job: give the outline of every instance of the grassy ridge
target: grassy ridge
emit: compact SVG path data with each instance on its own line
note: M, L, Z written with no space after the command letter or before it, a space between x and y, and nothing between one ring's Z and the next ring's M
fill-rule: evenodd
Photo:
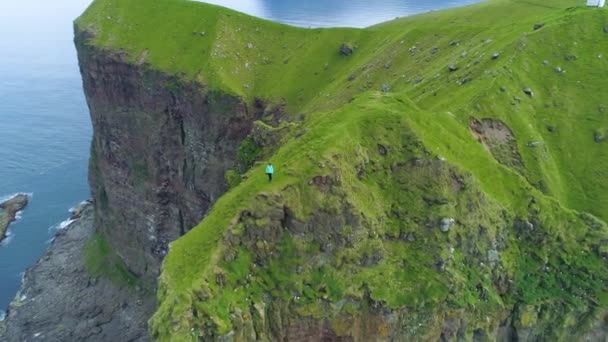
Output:
M320 316L348 312L319 306L322 301L338 302L342 298L364 298L362 290L352 286L367 282L374 299L386 302L392 308L411 307L431 311L465 308L498 314L514 305L546 306L563 315L606 307L606 267L599 253L605 253L606 225L578 212L587 212L608 221L608 143L593 141L596 133L608 134L608 82L602 75L608 56L607 11L585 8L582 1L499 0L400 19L363 29L300 29L266 21L215 6L180 0L96 0L76 23L79 29L95 33L91 43L102 49L122 51L131 63L147 63L154 68L201 82L209 88L241 96L250 102L259 97L284 102L294 117L305 117L299 128L307 133L282 145L271 159L279 171L276 183L267 184L260 166L249 171L248 178L220 199L204 221L183 238L173 243L161 276L160 309L151 323L156 337L187 340L198 323L191 312L205 312L221 334L234 328L229 311L262 301L264 292L288 302L295 295L304 298L299 307L302 315ZM257 253L230 245L226 237L247 233L249 228L239 226L238 214L245 210L263 212L276 203L258 199L261 192L295 211L299 219L306 220L322 207L341 213L337 203L347 202L366 218L363 236L352 241L353 247L330 257L337 261L293 275L293 269L312 256L324 259L313 241L286 236L274 244L278 257L259 270L249 269ZM473 137L469 125L471 118L501 120L511 129L523 169L512 169L500 163ZM493 285L495 272L478 264L495 240L505 240L499 269L517 285L503 294ZM329 165L339 171L341 197L320 193L308 184L313 177L330 174ZM462 231L447 235L429 233L415 220L434 222L444 217L457 217ZM425 237L410 248L393 240L407 229ZM382 250L382 262L370 267L354 267L356 260ZM413 168L403 175L396 165L411 159L425 160L421 170ZM465 178L467 191L453 192L449 172ZM430 208L421 199L430 194L449 201L450 205ZM519 220L534 220L535 233L526 233L514 228ZM446 273L428 269L436 257L449 261ZM457 239L479 242L446 255ZM551 327L548 318L544 325L556 335L574 327L566 323ZM353 56L342 56L337 50L343 42L356 46ZM214 280L219 271L226 275L226 288L219 287ZM377 157L377 143L389 149L388 157ZM396 217L387 208L407 208L407 213ZM322 284L324 293L309 289L301 284ZM386 287L383 277L394 279L397 288ZM526 310L521 320L533 325L534 320ZM252 227L263 228L268 222L253 222ZM487 227L480 239L476 228ZM535 93L528 97L522 89L529 88ZM233 253L236 259L226 262L226 255ZM250 272L254 278L241 285ZM366 176L356 174L362 167Z
M608 118L598 111L607 106L601 75L595 71L606 67L607 58L597 58L598 54L608 57L607 44L597 44L608 39L602 30L607 12L580 8L566 9L581 3L573 0L553 1L550 6L540 1L496 1L396 20L367 29L301 29L261 20L215 6L186 1L163 0L149 1L97 1L77 22L78 27L96 32L94 43L103 48L124 51L133 62L144 61L162 70L196 79L209 86L252 99L256 97L285 100L291 112L298 115L339 106L356 94L368 90L379 90L386 84L394 92L404 92L423 109L435 111L450 111L465 123L470 116L500 118L522 136L518 141L531 184L542 182L546 190L570 207L591 212L606 219L608 211L607 184L596 184L595 179L606 175L606 149L593 141L594 131L608 129ZM340 56L337 51L342 42L353 42L358 51L351 57ZM531 87L537 95L528 101L522 91L524 87ZM543 147L535 150L525 147L532 141L542 141ZM524 98L524 102L517 106L510 105L514 97ZM577 55L578 61L568 62L564 60L567 55ZM461 68L450 74L446 67L453 64ZM549 134L547 126L558 128L559 134ZM533 31L533 24L546 24L540 31ZM489 57L494 51L502 54L497 61ZM472 83L461 87L456 82L470 79ZM585 153L567 153L575 146ZM562 67L567 72L558 75L553 70ZM568 132L571 125L577 125L576 134ZM450 46L450 41L460 41L459 46ZM415 46L417 50L412 54L408 51ZM468 57L460 57L465 50Z

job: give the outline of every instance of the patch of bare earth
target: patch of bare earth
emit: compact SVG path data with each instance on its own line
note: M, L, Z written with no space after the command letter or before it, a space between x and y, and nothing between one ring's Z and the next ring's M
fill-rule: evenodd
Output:
M499 120L487 118L479 120L471 117L469 125L470 130L473 135L491 154L499 163L517 170L520 174L524 172L524 165L520 154L518 150L516 139L511 129L503 122Z

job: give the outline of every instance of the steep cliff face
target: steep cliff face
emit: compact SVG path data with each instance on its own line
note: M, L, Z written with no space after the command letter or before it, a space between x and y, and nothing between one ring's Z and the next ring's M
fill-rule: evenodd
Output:
M585 88L603 89L608 85L595 72L605 67L606 46L596 43L608 38L604 29L608 12L589 11L570 0L490 1L480 5L398 20L362 30L350 29L305 30L267 22L214 6L179 0L97 0L77 22L77 41L85 87L95 127L90 178L96 201L96 224L131 270L139 275L154 275L170 241L188 233L171 244L159 277L159 307L150 321L151 336L159 340L286 341L495 340L606 340L608 270L607 183L602 182L608 163L604 140L596 138L608 124L605 93L589 93ZM269 147L263 151L277 171L274 182L267 182L262 165L252 168L225 193L224 172L234 167L238 144L244 140ZM277 98L293 116L291 124L272 127L255 120L274 111L255 108L256 98Z
M177 76L170 76L148 66L144 52L136 64L129 63L119 51L104 51L87 43L95 34L76 28L76 43L85 92L94 128L94 135L91 149L90 182L96 205L96 225L108 238L115 251L123 258L130 270L138 275L157 274L161 259L167 254L168 243L183 235L203 218L209 208L226 189L224 177L226 171L235 167L238 144L249 134L255 117L239 97L206 89L203 85L182 80Z
M361 97L336 112L326 113L309 126L311 132L293 140L272 157L287 170L278 184L264 186L263 175L256 175L223 197L199 227L175 243L165 262L159 288L160 307L151 321L152 337L161 340L180 340L192 335L202 341L434 341L541 340L564 341L603 341L608 334L604 298L607 226L591 215L566 211L508 171L498 171L494 178L507 182L501 173L510 173L512 194L522 205L518 208L507 207L486 194L476 178L427 148L429 127L417 135L414 122L426 116L396 96L381 96L373 99ZM298 169L286 166L288 160L301 160ZM319 144L318 132L331 146ZM221 241L212 241L209 236L221 236ZM207 253L196 252L201 245Z

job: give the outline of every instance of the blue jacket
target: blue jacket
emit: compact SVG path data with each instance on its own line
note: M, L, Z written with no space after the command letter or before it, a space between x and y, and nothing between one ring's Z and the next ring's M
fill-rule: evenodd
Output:
M266 168L266 173L268 174L272 174L274 173L274 169L272 165L267 165Z

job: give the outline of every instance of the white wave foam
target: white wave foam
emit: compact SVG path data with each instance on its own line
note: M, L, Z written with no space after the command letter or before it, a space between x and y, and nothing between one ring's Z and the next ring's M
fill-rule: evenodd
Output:
M5 311L4 310L0 310L0 322L5 320L7 315Z
M65 229L66 228L77 220L74 219L67 219L63 221L48 228L49 232L51 232Z
M17 192L19 193L14 193L9 195L1 196L0 197L0 203L4 202L13 198L19 195L27 195L30 200L32 198L34 194L33 193Z
M63 221L59 224L58 229L64 229L77 220L69 219L68 219Z
M5 246L9 244L12 240L14 237L14 235L9 229L6 233L5 238L0 242L0 246Z
M89 203L89 201L85 200L83 200L78 204L74 206L73 206L68 210L70 213L74 213L80 208Z

